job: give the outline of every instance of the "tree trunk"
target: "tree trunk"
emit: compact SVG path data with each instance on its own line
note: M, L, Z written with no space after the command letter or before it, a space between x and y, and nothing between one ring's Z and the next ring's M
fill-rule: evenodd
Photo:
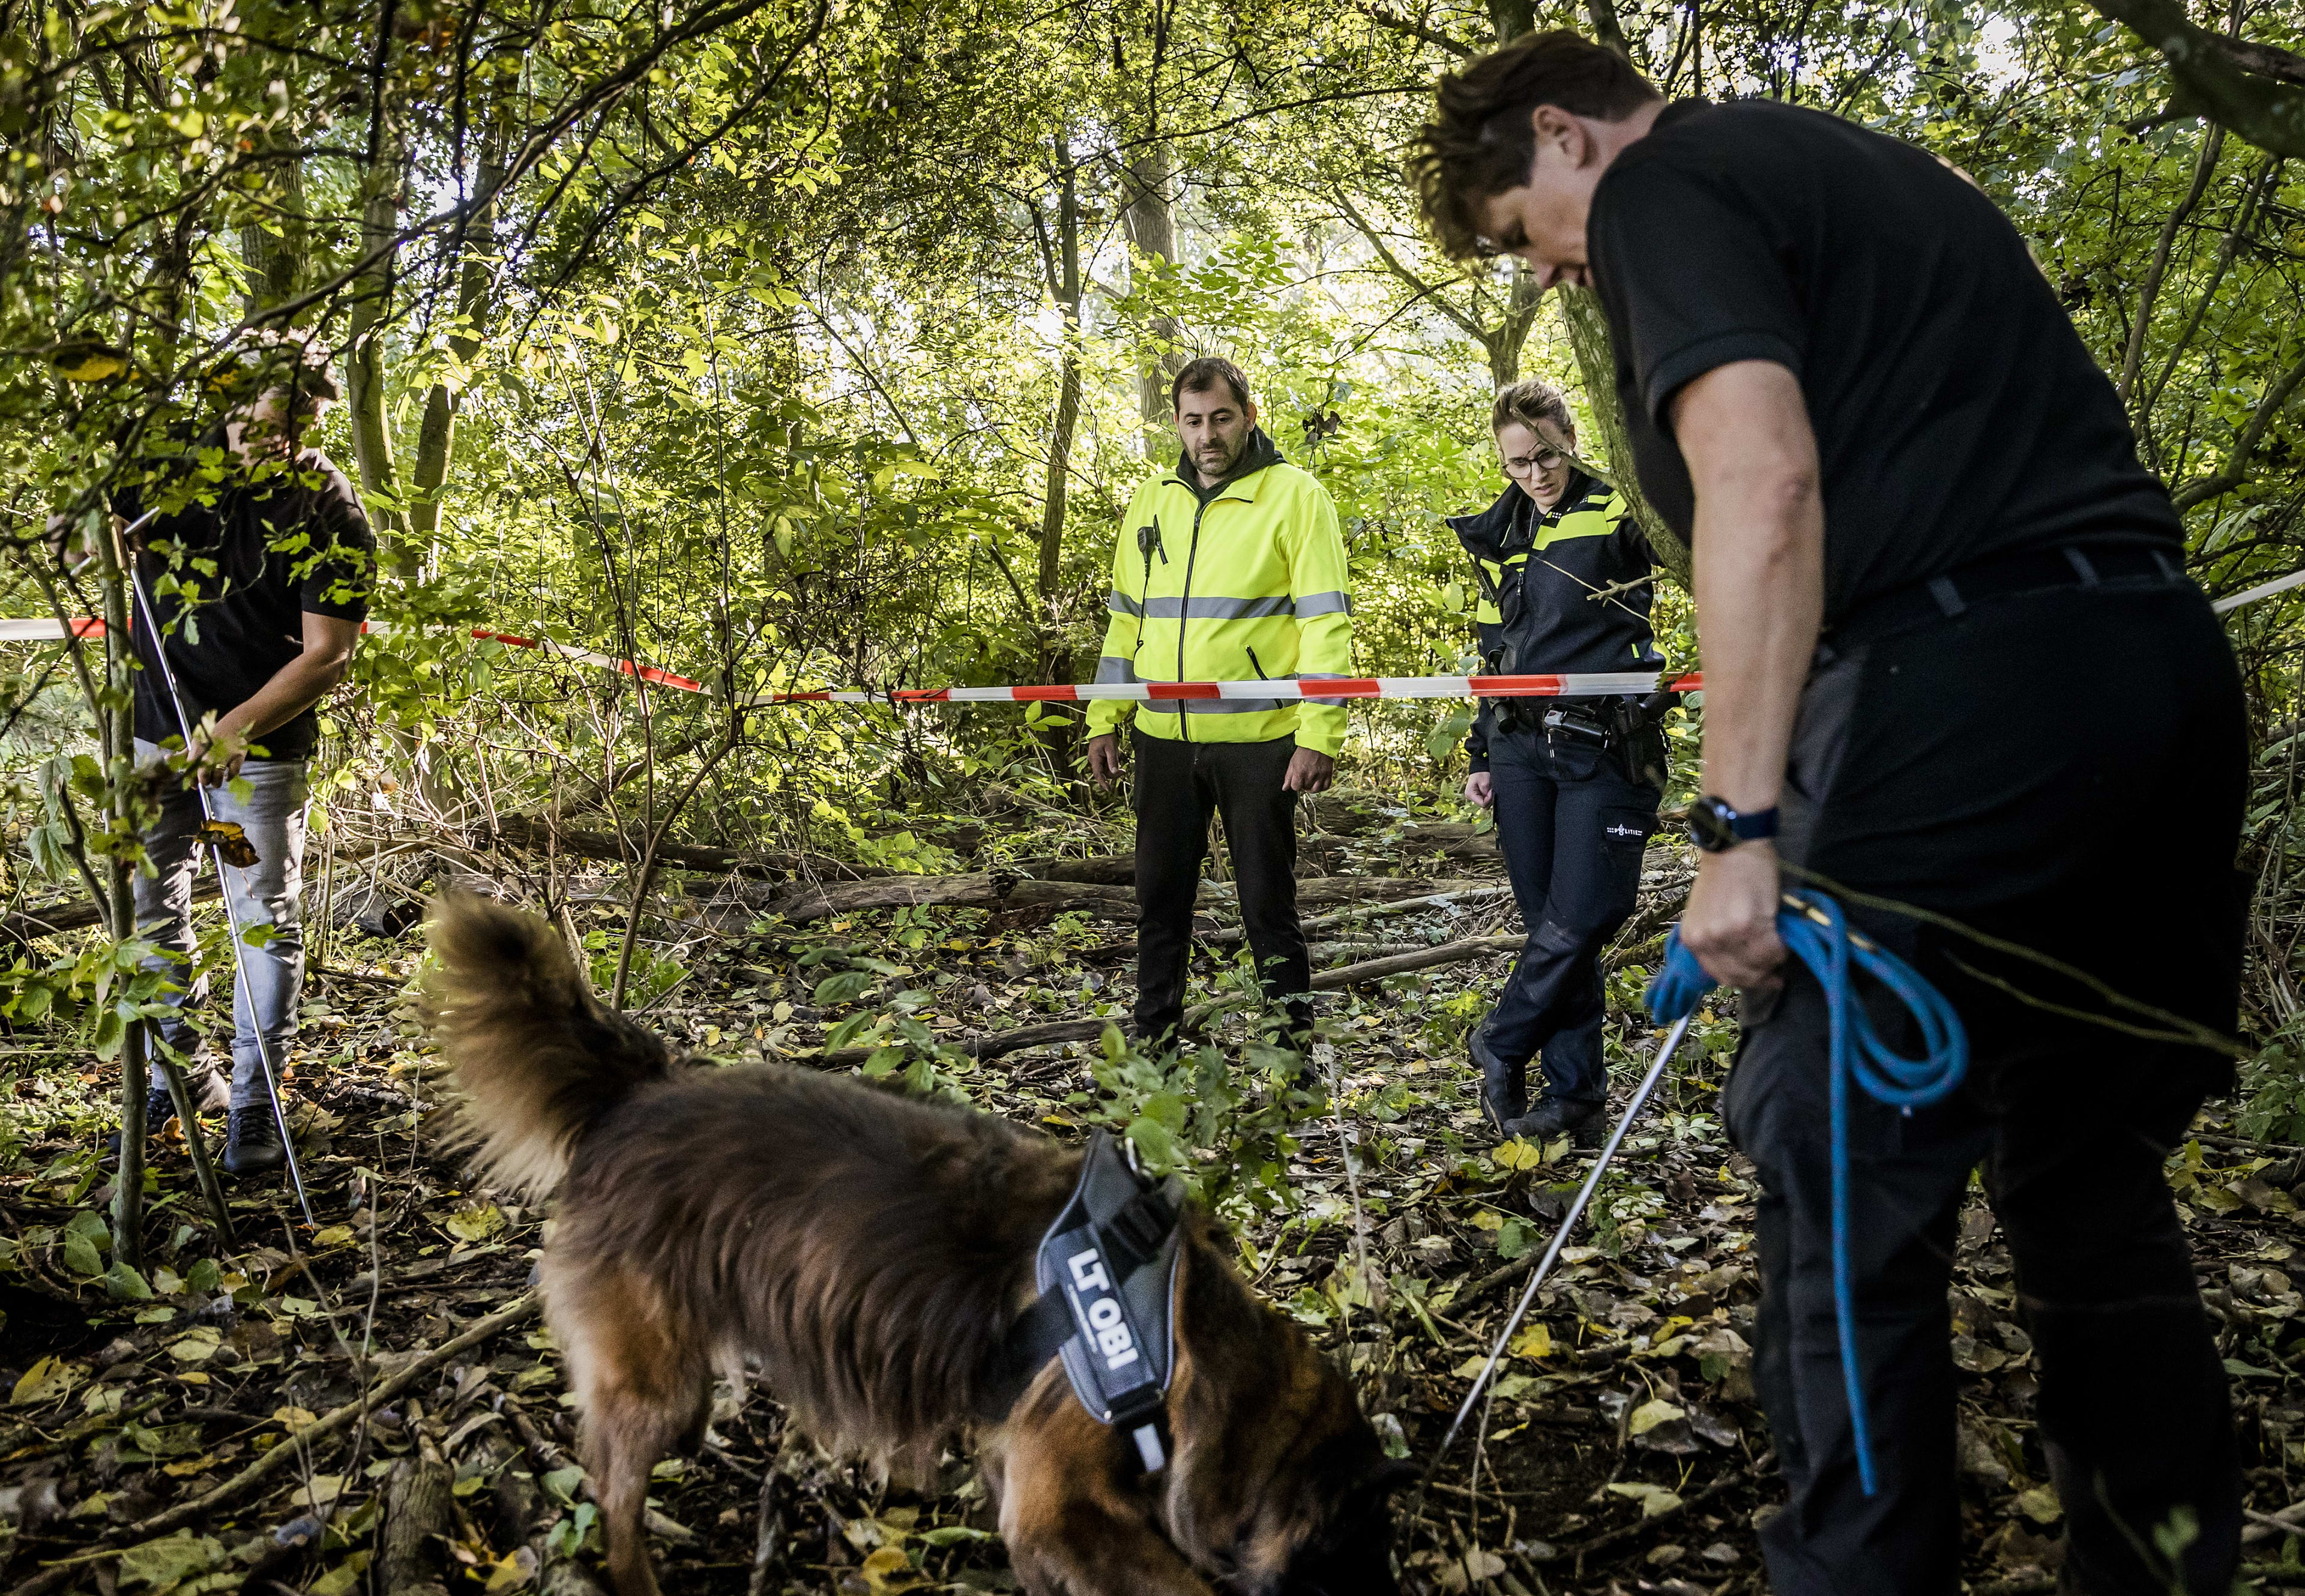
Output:
M412 472L412 493L408 511L410 545L420 549L429 547L437 535L441 492L451 463L462 388L437 381L427 395ZM493 200L476 210L467 221L455 313L460 325L449 334L448 345L461 365L469 369L482 347L482 334L489 313L495 206ZM489 101L484 149L477 175L477 191L493 195L506 169L508 143L501 89Z
M1069 681L1072 675L1071 650L1063 645L1059 608L1060 569L1071 454L1076 430L1082 388L1080 350L1082 289L1079 247L1080 213L1076 171L1067 165L1060 170L1056 258L1050 262L1052 283L1061 316L1062 352L1058 397L1050 439L1039 541L1036 590L1042 682ZM1071 713L1044 714L1039 735L1059 777L1071 768L1074 741L1080 721Z
M1058 589L1071 453L1076 428L1082 382L1079 354L1082 295L1079 255L1079 211L1076 172L1067 166L1060 174L1054 289L1061 318L1062 349L1059 387L1048 460L1040 539L1037 586L1044 628L1052 632L1055 620L1053 604Z
M247 279L245 304L247 317L252 321L259 314L293 297L302 286L310 239L305 222L306 205L301 161L288 161L282 166L274 217L277 232L252 221L242 225L238 237Z
M1142 256L1172 265L1177 260L1174 216L1169 189L1175 178L1169 149L1164 141L1150 145L1129 167L1130 195L1125 214L1129 240ZM1157 341L1140 352L1138 386L1144 457L1150 463L1164 458L1172 446L1170 384L1183 360L1174 350L1182 330L1173 318L1163 315L1152 318L1152 329Z
M1501 389L1519 380L1522 350L1541 309L1543 295L1526 263L1516 259L1504 318L1482 339L1495 387Z
M125 550L117 537L101 530L94 539L106 626L105 656L114 706L98 708L99 743L111 779L112 826L132 835L136 823L133 784L126 777L134 762L132 666L135 654L131 630ZM121 1142L112 1205L115 1261L141 1270L148 1071L143 1023L131 1021L120 1048ZM128 853L110 853L107 887L109 933L115 946L134 936L133 879L136 862Z
M403 581L414 581L420 573L421 550L406 539L385 401L383 370L383 339L395 286L397 249L390 244L398 230L403 157L388 139L376 163L362 175L360 258L377 257L353 284L349 318L350 355L347 374L349 422L363 497L376 518L387 564Z
M1587 13L1595 41L1629 61L1630 51L1612 0L1588 0Z
M1664 522L1639 488L1625 420L1615 382L1615 359L1606 318L1592 289L1563 286L1557 290L1563 317L1614 486L1622 494L1647 538L1659 563L1683 590L1693 590L1688 548Z

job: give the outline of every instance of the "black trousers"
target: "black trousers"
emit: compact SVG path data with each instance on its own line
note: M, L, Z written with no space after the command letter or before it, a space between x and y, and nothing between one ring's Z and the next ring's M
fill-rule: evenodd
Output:
M1138 904L1138 994L1134 1013L1138 1037L1152 1043L1179 1024L1184 1012L1192 916L1212 815L1221 815L1235 876L1246 938L1268 995L1287 998L1309 990L1309 955L1297 912L1295 795L1282 785L1296 744L1293 736L1257 743L1185 742L1138 734L1134 736L1134 799L1137 822L1135 879Z
M1783 1596L1959 1591L1961 1526L1947 1291L1958 1209L1978 1164L2013 1260L2019 1307L2037 1361L2037 1428L2064 1510L2070 1577L2090 1594L2227 1591L2238 1562L2239 1484L2225 1382L2161 1163L2206 1094L2230 1082L2219 1056L2068 1019L1992 985L2097 1014L2107 1006L2084 986L1912 918L1844 901L1854 924L1917 963L1962 1014L1973 1049L1969 1082L1947 1102L1905 1116L1851 1091L1852 1246L1859 1354L1880 1494L1860 1493L1836 1332L1831 1276L1826 1012L1820 989L1797 964L1779 994L1747 993L1744 1040L1724 1096L1724 1118L1761 1176L1756 1243L1764 1276L1755 1371L1791 1498L1762 1532L1773 1590ZM2154 578L1982 599L1960 615L1846 647L1811 675L1790 758L1782 855L1844 886L1936 911L2096 974L2119 991L2221 1029L2234 1021L2243 902L2233 865L2245 783L2245 726L2237 670L2218 624L2192 584ZM2174 1569L2155 1568L2154 1532L2182 1507L2200 1527Z
M1498 840L1527 933L1527 943L1484 1023L1484 1040L1498 1059L1518 1066L1542 1054L1545 1095L1595 1105L1606 1099L1607 1076L1603 1057L1603 989L1597 957L1635 907L1646 844L1655 828L1660 793L1627 777L1617 757L1585 744L1551 740L1542 732L1498 729L1490 738L1490 763Z

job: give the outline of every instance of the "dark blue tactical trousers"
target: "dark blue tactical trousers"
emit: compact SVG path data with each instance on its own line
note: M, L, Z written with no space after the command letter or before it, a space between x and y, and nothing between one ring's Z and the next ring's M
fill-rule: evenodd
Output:
M1504 1064L1518 1066L1542 1055L1545 1093L1571 1102L1604 1102L1607 1081L1602 1047L1603 994L1597 957L1635 907L1646 843L1657 826L1658 791L1627 778L1617 758L1583 745L1550 740L1541 732L1506 731L1500 726L1489 742L1498 840L1528 936L1524 950L1484 1025L1487 1045Z

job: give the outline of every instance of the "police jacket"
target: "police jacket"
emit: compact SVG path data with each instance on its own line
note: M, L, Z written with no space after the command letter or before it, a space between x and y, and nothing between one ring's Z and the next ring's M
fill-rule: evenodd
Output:
M1580 471L1573 473L1553 510L1544 513L1518 484L1510 484L1487 512L1449 519L1474 564L1480 596L1475 617L1484 666L1501 674L1555 674L1626 670L1662 665L1649 623L1651 591L1646 585L1595 596L1649 574L1654 563L1646 538L1619 493ZM1498 700L1484 700L1467 740L1473 771L1485 770Z
M1139 488L1121 522L1113 556L1110 623L1096 676L1097 683L1331 679L1350 675L1351 624L1346 556L1331 497L1312 475L1286 463L1261 428L1252 432L1240 472L1212 489L1187 460ZM1093 700L1088 717L1091 735L1113 733L1133 715L1139 733L1178 741L1265 742L1294 734L1299 745L1334 756L1343 739L1347 717L1341 700Z

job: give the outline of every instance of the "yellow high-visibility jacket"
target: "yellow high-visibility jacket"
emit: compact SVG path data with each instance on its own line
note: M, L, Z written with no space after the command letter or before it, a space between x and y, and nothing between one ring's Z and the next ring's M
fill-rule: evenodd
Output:
M1351 624L1347 559L1331 497L1312 475L1284 462L1261 430L1251 436L1249 470L1205 498L1174 469L1140 487L1121 523L1113 557L1110 624L1095 679L1100 683L1339 678L1351 672ZM1298 744L1334 757L1347 729L1343 700L1093 701L1087 716L1091 735L1113 733L1134 714L1139 734L1185 741L1255 742L1295 735Z

